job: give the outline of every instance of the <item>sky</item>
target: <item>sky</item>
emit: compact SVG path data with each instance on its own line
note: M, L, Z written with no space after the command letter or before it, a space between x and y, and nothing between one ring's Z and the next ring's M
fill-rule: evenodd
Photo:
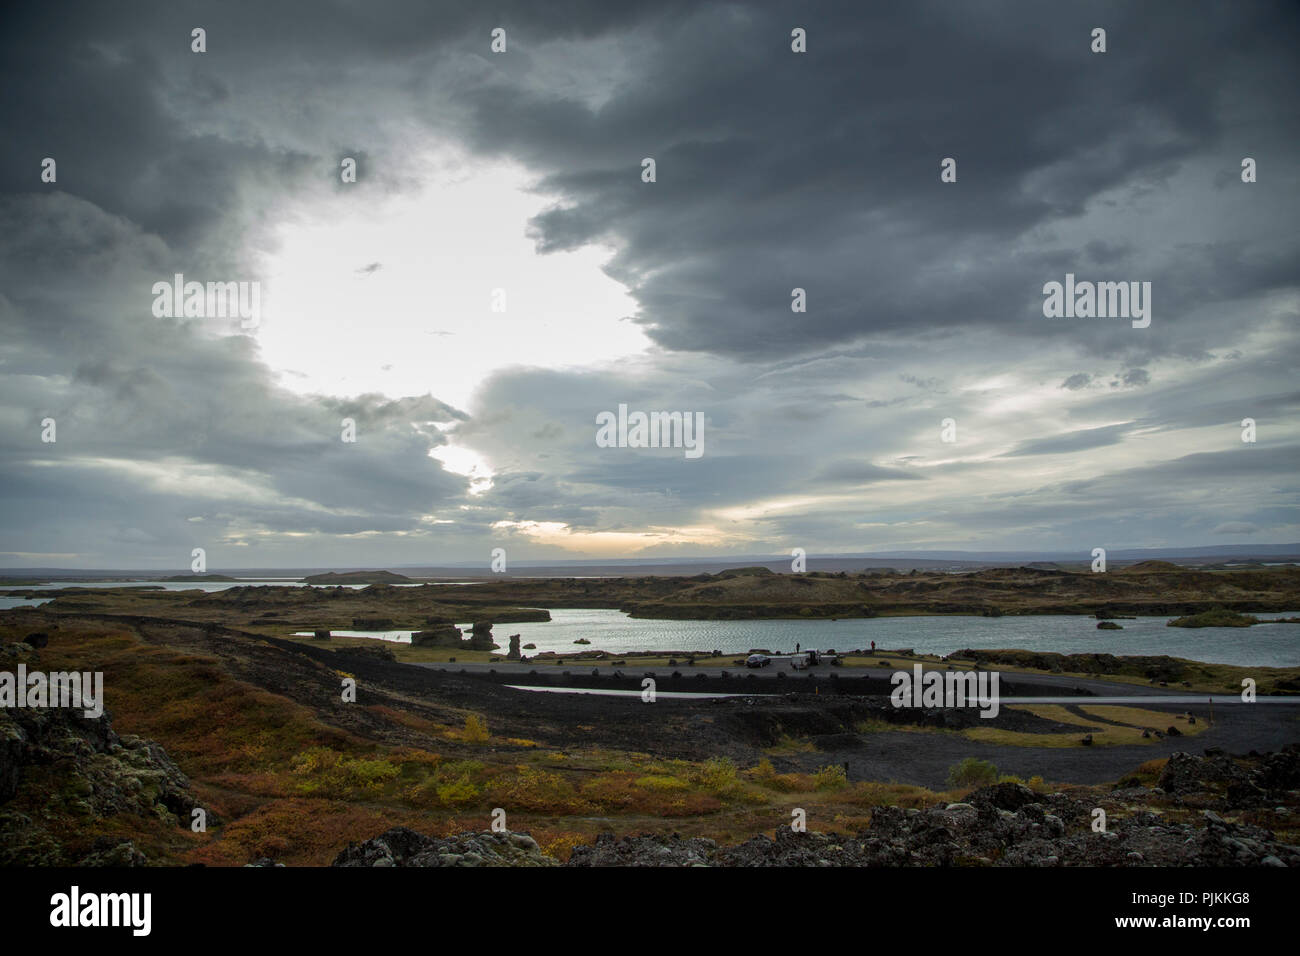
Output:
M1300 6L1268 2L799 2L327 2L13 5L0 14L0 247L0 567L189 568L199 547L209 568L367 566L509 560L646 558L935 549L1067 551L1298 542L1300 309ZM621 408L698 422L697 447L638 447L635 428L602 441L597 422ZM1046 288L1065 283L1125 283L1131 315L1048 317ZM188 282L244 284L247 315L159 302L178 273Z

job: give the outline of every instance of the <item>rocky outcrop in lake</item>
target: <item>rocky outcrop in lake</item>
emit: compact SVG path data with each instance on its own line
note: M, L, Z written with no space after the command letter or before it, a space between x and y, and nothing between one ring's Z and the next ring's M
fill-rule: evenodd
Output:
M472 624L469 640L464 644L468 649L477 650L497 650L500 646L493 641L492 632L492 622L480 621Z
M462 631L449 622L431 622L432 626L412 633L412 642L413 646L458 647L462 645Z

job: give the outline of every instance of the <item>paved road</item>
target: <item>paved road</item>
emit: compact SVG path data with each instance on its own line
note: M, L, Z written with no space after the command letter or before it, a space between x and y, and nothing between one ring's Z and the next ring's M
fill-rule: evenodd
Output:
M417 663L413 666L454 673L465 672L469 674L516 676L536 675L559 679L566 670L572 675L586 677L596 672L600 677L611 677L618 671L627 680L638 680L648 673L662 680L677 672L684 678L695 678L698 674L717 679L724 672L733 678L752 675L762 681L775 683L778 674L784 674L784 682L825 681L833 674L839 679L864 678L887 682L900 668L839 667L819 666L802 672L773 665L763 668L686 666L682 664L672 667L640 664L633 658L624 666L611 666L608 661L558 664L503 661L491 663ZM1187 695L1187 691L1051 674L1001 672L1001 682L1060 689L1071 693L1072 699L1077 701L1079 688L1103 696L1146 697ZM1209 695L1196 696L1198 702L1204 703ZM777 688L764 688L763 693L777 692ZM911 673L911 665L902 668ZM1036 696L1035 702L1045 702Z
M1194 695L1102 697L1072 695L1062 696L999 697L999 705L1036 705L1049 704L1072 705L1181 705L1192 706L1203 705L1211 701L1217 705L1244 704L1239 696L1198 696ZM504 685L512 689L539 692L590 694L609 696L642 696L642 690L516 685ZM656 691L656 697L691 699L763 696L763 692L748 693L724 692L688 692ZM1300 697L1261 697L1252 703L1300 705Z
M1028 779L1036 775L1058 782L1094 784L1120 779L1146 761L1167 756L1179 749L1197 753L1214 745L1233 753L1278 750L1298 739L1296 718L1300 697L1258 697L1258 702L1284 706L1247 707L1237 695L1189 694L1184 688L1162 688L1036 673L1006 674L1005 681L1044 692L1042 696L1001 696L1000 706L1016 703L1077 705L1122 704L1208 717L1210 696L1214 697L1214 722L1194 738L1170 737L1131 744L1096 747L1032 747L993 743L950 734L917 734L904 730L885 730L859 735L845 734L819 738L816 751L777 758L782 770L812 771L826 764L846 765L850 781L895 781L943 790L951 767L969 756L992 761L1000 771ZM719 668L634 666L634 659L618 669L603 661L593 667L605 678L620 670L624 679L563 695L577 707L581 701L605 700L641 710L639 680L648 671L659 677L658 706L691 708L704 694L742 692L742 696L777 695L794 689L808 679L805 673L786 672L786 680L776 681L774 668L759 669L753 682L743 678L744 669L730 668L731 681L699 681L701 696L695 697L694 680L672 683L672 689L688 691L679 697L671 693L663 678L675 671L692 678L697 673L717 678ZM565 665L498 662L489 664L422 664L426 669L483 674L493 670L506 687L518 686L520 698L556 698L551 681L567 684L561 673L568 668L574 683L591 682L592 663ZM815 668L814 686L829 687L829 674L875 678L885 694L892 670L881 668L821 668ZM737 760L753 763L761 752L739 752ZM1079 696L1077 687L1097 695Z

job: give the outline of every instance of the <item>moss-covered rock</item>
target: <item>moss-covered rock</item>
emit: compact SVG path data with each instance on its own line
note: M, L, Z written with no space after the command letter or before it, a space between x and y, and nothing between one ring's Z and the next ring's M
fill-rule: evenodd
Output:
M80 708L0 708L0 806L12 804L0 811L0 865L82 865L84 852L68 849L115 816L126 814L158 820L170 827L187 827L197 802L186 776L158 743L132 735L117 735L109 712L89 719ZM117 839L92 852L83 865L133 865L143 862L143 855L133 846L123 849ZM13 644L0 648L0 658L12 656ZM80 817L80 822L69 831L66 820ZM30 666L40 664L21 651ZM48 810L33 816L35 805Z

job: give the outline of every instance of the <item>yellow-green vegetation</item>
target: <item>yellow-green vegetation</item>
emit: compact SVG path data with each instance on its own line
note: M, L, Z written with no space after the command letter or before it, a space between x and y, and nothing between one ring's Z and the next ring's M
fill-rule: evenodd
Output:
M1118 705L1080 705L1079 710L1086 714L1138 729L1164 730L1171 726L1176 726L1182 735L1193 735L1201 733L1209 727L1208 717L1204 715L1197 717L1195 723L1189 721L1186 714L1172 714L1130 706Z
M853 729L860 734L867 734L900 731L911 733L956 733L957 731L951 729L938 727L904 723L894 723L879 719L869 718L857 721Z
M745 768L726 755L703 761L666 759L639 752L577 747L560 752L490 732L488 719L476 712L399 706L395 701L358 705L321 704L316 710L237 678L248 662L232 667L226 657L145 641L133 630L64 619L56 639L40 652L44 668L102 670L115 730L157 740L189 776L196 796L210 814L209 830L201 834L153 819L119 816L65 821L69 839L90 845L98 836L128 835L156 863L240 865L264 855L292 865L327 865L350 840L364 839L398 824L435 835L485 827L494 806L509 808L511 829L531 831L545 849L563 856L604 829L626 834L659 827L668 818L677 832L735 842L788 823L791 807L803 807L818 819L849 830L866 826L871 807L887 802L920 807L943 797L922 788L886 783L848 783L840 766L826 766L814 772L778 773L769 758ZM321 676L321 700L332 699L338 678L335 669L300 660L297 665ZM258 658L283 653L253 641L221 647ZM37 809L44 793L26 794L24 812ZM361 714L346 730L330 721ZM0 640L22 636L0 625ZM794 752L803 755L811 745L794 741ZM193 628L176 639L197 639Z
M465 719L463 739L467 742L477 744L484 744L490 740L490 736L485 719L478 714L470 714Z
M600 805L584 796L579 785L555 772L526 765L519 765L498 775L493 781L488 791L490 801L499 806L510 807L513 812L540 812L552 815L585 814L598 812Z
M157 863L240 865L262 855L290 864L328 864L345 844L399 825L436 835L486 827L493 807L507 807L511 829L531 831L546 850L562 857L603 829L625 834L670 827L681 834L735 842L788 824L791 808L803 808L824 827L852 831L865 826L875 805L921 806L960 798L982 782L1011 778L974 766L956 774L942 793L894 782L849 782L841 765L818 766L812 740L785 735L755 763L734 756L692 761L580 744L591 725L573 726L572 744L563 751L507 735L525 725L497 716L396 693L350 706L337 703L338 669L245 637L204 644L202 628L142 631L61 617L59 630L40 656L46 669L102 670L115 730L158 741L184 770L212 821L205 835L124 816L67 821L68 831L87 844L99 836L126 834ZM859 725L859 732L961 733L973 739L1038 746L1076 746L1083 733L1092 733L1096 744L1138 742L1143 727L1197 732L1205 727L1142 708L1090 705L1083 699L1074 710L1049 705L1024 709L1072 728L1066 733L989 736L986 727L957 731L872 721ZM286 655L294 661L294 681L256 686L249 675L283 665ZM0 639L14 641L21 630L0 624ZM319 680L319 688L304 694L299 680ZM1026 785L1041 791L1046 786L1037 776Z
M476 761L454 761L441 768L440 772L411 791L411 797L419 803L431 796L441 805L451 807L463 806L473 802L481 795L482 787L475 779L481 780L486 769L485 765Z
M835 764L825 766L816 771L814 775L814 785L816 790L823 791L835 791L842 790L848 786L847 774L843 766Z
M343 793L359 791L378 794L385 785L399 774L399 768L388 761L358 758L348 758L335 751L324 748L313 748L294 758L291 764L291 771L306 778L300 789L305 795L317 795L330 792Z
M970 740L1012 746L1047 747L1057 748L1079 746L1083 734L1091 735L1093 746L1149 744L1157 740L1153 732L1149 737L1143 738L1143 730L1162 731L1175 724L1182 734L1197 734L1206 727L1200 720L1194 725L1175 715L1125 706L1079 706L1086 713L1091 713L1095 720L1072 712L1062 705L1015 705L1013 709L1024 711L1044 719L1075 726L1078 731L1046 734L980 727L965 729L959 732Z
M988 761L973 757L967 757L957 764L950 768L948 776L948 785L955 788L968 787L978 787L997 782L998 774L996 766Z
M989 649L976 652L985 660L984 667L1002 672L1049 672L1069 677L1103 677L1108 681L1146 687L1163 681L1171 686L1207 693L1241 693L1243 678L1254 679L1259 694L1278 694L1295 693L1300 687L1300 667L1270 667L1242 666L1204 662L1172 657L1117 657L1113 655L1069 655L1013 649ZM1098 669L1102 661L1111 666L1104 672Z
M689 791L689 784L684 780L671 776L658 774L656 775L648 775L636 778L635 785L646 789L663 792Z
M847 668L869 668L892 667L902 661L909 667L920 662L926 669L946 667L946 663L938 655L928 654L902 654L897 651L877 651L860 653L852 652L841 655L841 666Z
M1011 705L1008 709L1023 711L1052 722L1070 725L1078 729L1065 732L1040 733L982 726L957 729L873 720L858 721L854 729L861 734L892 732L959 735L973 741L1008 746L1065 748L1080 746L1082 735L1091 734L1093 745L1139 745L1155 743L1154 731L1165 732L1168 727L1176 726L1183 735L1196 735L1209 727L1205 714L1198 716L1194 725L1185 716L1122 705L1077 705L1084 715L1076 714L1062 705ZM801 742L791 740L784 752L792 752ZM1148 737L1142 737L1144 729L1154 732Z
M392 652L396 661L404 663L489 663L494 657L500 658L505 651L483 651L431 646L414 646L409 643L381 640L373 638L347 637L334 635L327 641L318 640L311 636L274 632L254 625L249 627L250 631L265 633L298 643L331 650L347 648L374 649L378 644Z
M781 793L789 793L806 792L815 788L815 783L809 774L789 773L779 775L769 759L763 758L755 767L745 771L745 776L762 787Z
M790 755L801 753L811 752L815 750L814 744L808 738L799 738L783 733L776 743L766 749L767 753L776 756Z
M1040 775L1035 775L1026 780L1017 775L1011 774L1002 774L997 777L997 783L1012 783L1025 786L1034 791L1042 793L1048 791L1048 786L1044 780ZM955 768L950 768L950 771Z

